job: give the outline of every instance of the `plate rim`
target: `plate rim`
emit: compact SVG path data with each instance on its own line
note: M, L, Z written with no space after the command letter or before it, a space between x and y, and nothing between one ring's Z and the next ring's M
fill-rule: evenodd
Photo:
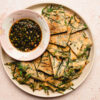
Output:
M95 59L95 44L93 35L88 24L86 20L84 20L82 16L79 14L78 13L78 12L68 6L62 2L62 3L58 1L59 2L55 1L57 2L53 1L47 2L49 1L42 2L39 0L38 1L38 2L33 4L29 6L24 8L24 9L28 9L34 6L46 4L56 4L61 5L76 13L87 25L88 27L88 29L91 35L93 44L93 54L91 62L90 69L86 74L85 76L79 83L75 88L75 90L79 87L80 87L81 84L84 83L84 82L89 75L89 74L91 71L92 70ZM52 98L62 96L68 94L74 90L71 90L67 92L65 90L64 94L59 94L55 96L50 95L52 96L48 95L50 96L46 95L44 96L43 94L42 96L30 93L29 92L24 90L23 88L19 87L9 75L5 67L4 62L2 50L1 44L0 46L0 55L2 56L0 56L3 67L6 73L9 78L15 85L16 86L21 90L25 92L26 93L27 93L36 97L48 98Z

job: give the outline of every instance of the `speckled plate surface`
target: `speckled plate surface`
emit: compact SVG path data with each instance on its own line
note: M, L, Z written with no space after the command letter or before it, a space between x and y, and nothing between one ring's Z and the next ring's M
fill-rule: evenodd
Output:
M24 91L32 95L40 97L49 97L47 98L52 97L56 97L64 95L72 91L73 90L67 90L62 94L55 92L56 93L50 92L50 94L49 95L45 94L43 90L41 91L37 91L33 92L32 89L31 90L28 86L24 85L20 85L17 81L12 79L12 77L11 70L8 68L9 67L3 64L9 61L11 61L14 59L10 58L1 48L1 57L3 65L4 68L6 72L9 77L13 82L14 84ZM91 71L94 59L94 42L93 42L93 46L92 46L89 58L90 63L88 64L87 65L83 71L83 72L79 78L73 81L74 85L73 88L74 86L74 90L75 89L81 85L86 78L90 72ZM46 3L39 3L30 7L26 8L28 9L32 9L31 10L36 12L40 14L41 14L41 11L44 6L45 8L45 5L49 2L44 2ZM88 28L87 32L88 34L88 35L92 41L93 41L92 35L89 29L89 25ZM66 7L68 9L66 5L64 4L60 4ZM54 3L53 1L52 3Z

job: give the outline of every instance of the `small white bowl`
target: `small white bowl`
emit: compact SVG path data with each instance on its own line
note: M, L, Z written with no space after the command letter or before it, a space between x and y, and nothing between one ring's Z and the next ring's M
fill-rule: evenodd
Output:
M49 43L50 37L50 31L48 25L43 17L39 15L40 14L34 12L30 10L21 10L14 12L5 18L4 22L2 24L2 34L1 32L0 37L1 45L5 52L11 57L17 60L24 61L29 61L35 59L41 55L46 49ZM9 37L9 32L11 27L17 20L22 19L24 18L28 18L33 20L40 26L42 33L42 39L38 47L35 49L29 52L23 52L15 48L11 43Z

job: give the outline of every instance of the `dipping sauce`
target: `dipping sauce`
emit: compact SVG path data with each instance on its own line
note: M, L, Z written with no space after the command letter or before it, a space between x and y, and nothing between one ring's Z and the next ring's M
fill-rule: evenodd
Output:
M14 47L15 47L19 50L26 52L30 51L34 49L40 44L42 37L41 29L40 28L38 24L32 20L30 19L22 19L20 20L19 20L13 24L10 30L9 36L10 40Z

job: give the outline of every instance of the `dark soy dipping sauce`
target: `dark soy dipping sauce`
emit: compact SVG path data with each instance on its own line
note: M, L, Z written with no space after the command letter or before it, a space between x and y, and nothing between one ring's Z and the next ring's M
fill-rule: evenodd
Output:
M10 40L14 47L15 47L19 50L26 52L30 51L34 49L40 44L42 37L42 33L40 28L38 24L32 20L30 19L22 19L17 21L12 25L12 26L10 30L9 36Z

